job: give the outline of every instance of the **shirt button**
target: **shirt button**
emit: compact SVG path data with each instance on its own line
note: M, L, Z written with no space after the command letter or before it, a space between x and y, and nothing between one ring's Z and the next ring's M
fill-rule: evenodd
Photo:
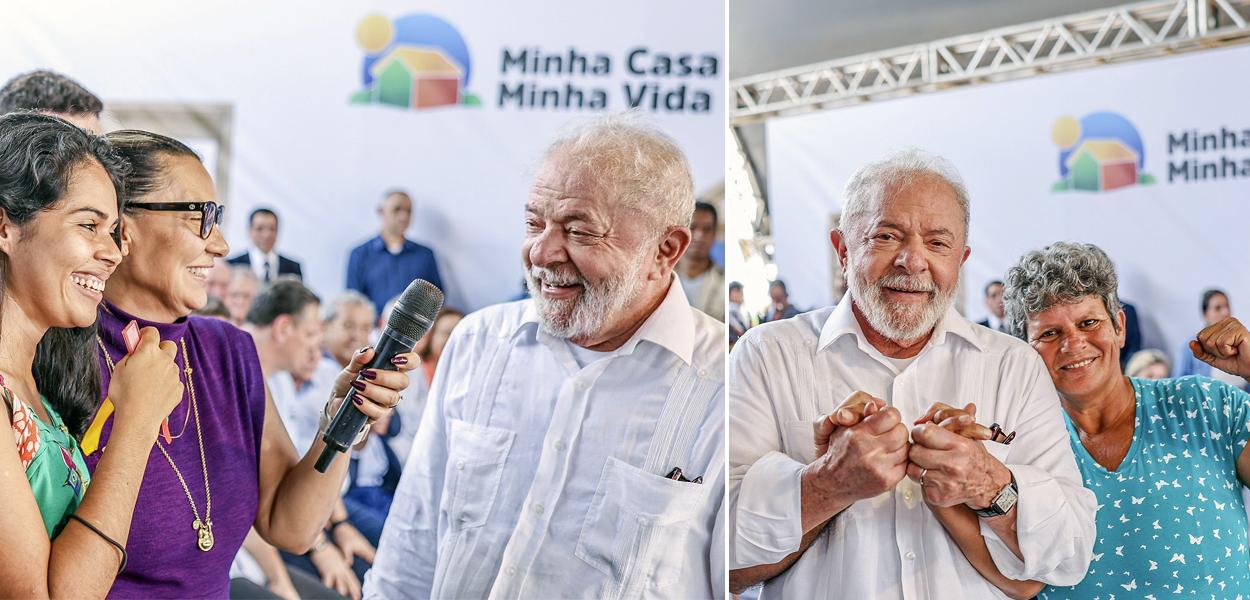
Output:
M903 496L906 501L910 502L914 499L914 494L911 490L907 490L903 492Z
M562 440L555 441L554 447L559 451L564 451L567 447L566 443Z
M465 464L463 460L459 460L456 465L457 470L464 470L465 466Z
M539 504L535 504L533 507L534 512L541 515L545 511L544 507L540 502Z
M698 372L698 376L701 377L706 377L707 375L707 370L705 369L700 369Z
M506 568L506 574L509 576L515 576L517 570L514 566L510 566Z
M914 552L909 551L904 555L907 560L914 560L916 556Z

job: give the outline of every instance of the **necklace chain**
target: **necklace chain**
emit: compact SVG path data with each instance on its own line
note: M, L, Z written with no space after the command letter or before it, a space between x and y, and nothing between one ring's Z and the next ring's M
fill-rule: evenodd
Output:
M201 520L198 509L183 475L171 456L158 438L156 444L174 472L183 489L194 516L193 529L197 531L197 548L206 552L212 549L214 542L211 515L211 495L200 419L198 413L198 406L193 378L193 370L190 364L189 355L184 337L179 339L185 366L186 381L190 396L191 412L194 416L206 496L206 506L203 520ZM114 371L115 365L101 338L97 334L97 341L105 357L110 373ZM186 428L184 423L184 433Z

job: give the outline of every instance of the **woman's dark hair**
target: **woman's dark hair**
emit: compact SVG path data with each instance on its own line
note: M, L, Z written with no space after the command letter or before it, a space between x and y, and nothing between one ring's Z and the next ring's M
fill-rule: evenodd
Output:
M1202 313L1205 314L1209 308L1210 303L1215 296L1224 296L1227 300L1227 294L1223 291L1219 289L1207 289L1202 294L1202 299L1201 303Z
M85 165L98 164L107 172L117 193L120 214L126 165L106 141L58 118L33 112L17 112L0 117L0 206L7 219L20 226L26 225L40 212L53 208L68 192L75 170ZM61 417L72 435L81 436L101 396L101 382L96 351L96 324L82 328L49 328L37 346L32 371L37 387ZM9 269L8 256L0 252L0 301L4 295Z
M122 197L128 202L164 188L168 183L164 175L164 160L171 157L186 156L200 160L199 156L190 148L178 140L158 134L139 130L120 130L107 133L104 137L120 156L130 164Z

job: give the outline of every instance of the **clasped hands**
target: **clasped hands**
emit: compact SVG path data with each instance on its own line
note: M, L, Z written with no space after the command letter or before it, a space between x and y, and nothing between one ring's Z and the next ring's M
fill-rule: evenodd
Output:
M903 423L899 411L867 393L858 391L851 394L838 409L814 422L814 439L819 473L853 500L870 498L892 489L906 476L921 484L925 503L935 507L947 507L965 504L974 509L984 509L1011 480L1011 472L984 448L980 441L992 439L991 430L975 422L976 405L969 403L962 409L937 402L909 429Z

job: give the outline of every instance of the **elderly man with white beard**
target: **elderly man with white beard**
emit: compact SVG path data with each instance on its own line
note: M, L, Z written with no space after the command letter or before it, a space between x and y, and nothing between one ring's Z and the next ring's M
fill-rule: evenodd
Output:
M1082 579L1090 563L1094 534L1095 496L1084 488L1068 440L1057 394L1039 357L1027 344L999 332L974 326L951 307L961 267L971 251L966 245L969 217L967 191L952 165L943 159L910 149L862 167L846 185L841 228L830 235L850 287L838 305L749 330L729 358L729 555L731 592L765 581L761 598L998 598L1002 592L979 575L963 552L988 552L1005 577L1071 584ZM952 531L979 531L985 545L954 539L944 529L961 519L980 523ZM973 419L1005 430L989 442L963 431L988 431Z
M690 306L673 270L692 239L689 226L694 206L693 184L685 157L671 139L622 115L590 123L554 141L534 177L525 211L526 233L522 253L532 299L490 307L464 317L445 346L418 432L365 587L367 598L706 598L723 596L724 398L724 325Z

